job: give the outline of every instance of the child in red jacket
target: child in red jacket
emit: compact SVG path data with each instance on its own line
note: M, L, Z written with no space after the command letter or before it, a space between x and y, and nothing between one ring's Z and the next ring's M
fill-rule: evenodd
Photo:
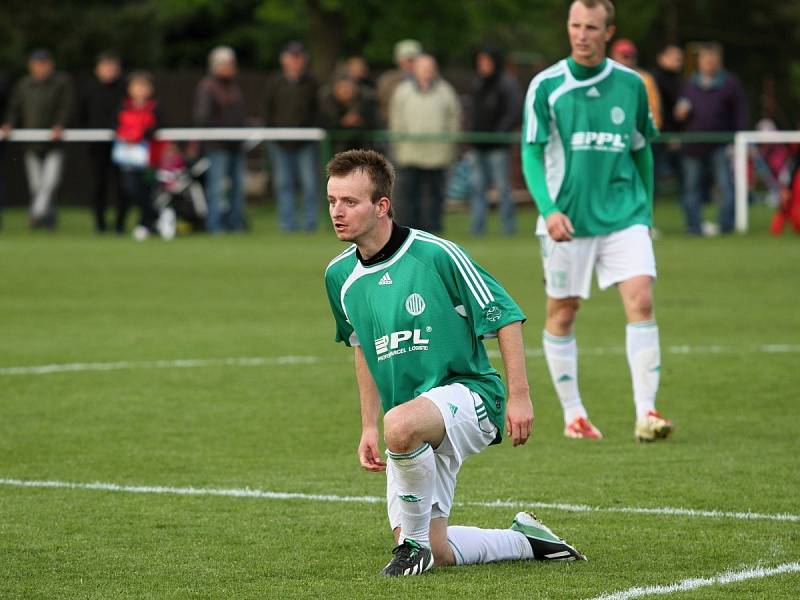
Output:
M112 148L112 160L120 166L121 176L120 210L117 226L119 232L124 231L126 214L131 203L138 205L140 209L139 223L133 233L135 239L140 240L146 239L154 227L157 215L153 203L153 179L151 167L154 159L153 152L154 148L153 135L159 124L158 104L154 98L154 87L152 77L149 73L142 71L135 71L128 78L128 95L124 100L117 117L116 139Z

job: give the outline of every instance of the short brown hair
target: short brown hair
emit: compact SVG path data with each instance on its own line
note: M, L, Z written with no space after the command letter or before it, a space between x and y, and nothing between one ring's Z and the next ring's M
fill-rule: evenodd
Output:
M395 180L395 169L383 155L373 150L354 149L338 153L329 161L326 167L326 177L344 177L356 171L361 171L369 177L373 185L371 200L374 204L383 197L391 199ZM387 214L391 219L394 215L391 206Z
M615 8L613 2L610 0L574 0L579 2L588 8L593 8L597 6L602 6L606 13L606 28L615 24Z

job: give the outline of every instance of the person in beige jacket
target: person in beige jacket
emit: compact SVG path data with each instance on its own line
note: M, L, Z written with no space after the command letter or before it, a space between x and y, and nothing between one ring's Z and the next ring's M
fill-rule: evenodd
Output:
M404 225L433 232L442 232L442 218L445 190L445 173L456 157L456 145L449 141L410 140L393 142L393 158L399 169L399 180L400 220ZM391 133L425 134L430 135L455 133L460 130L461 116L461 107L455 91L451 85L440 77L435 59L423 53L415 60L413 80L407 80L398 85L390 101L389 126ZM423 190L427 190L427 202L423 204Z

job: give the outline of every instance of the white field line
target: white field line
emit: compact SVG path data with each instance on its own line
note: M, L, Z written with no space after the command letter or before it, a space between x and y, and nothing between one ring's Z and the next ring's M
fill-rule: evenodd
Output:
M377 504L385 502L385 497L375 496L345 496L333 494L311 494L295 492L279 492L248 488L207 488L128 485L103 482L82 483L78 482L26 480L7 478L0 478L0 486L15 487L105 491L127 493L202 496L215 496L280 500L295 500L317 502ZM455 503L462 506L489 508L539 508L581 513L616 513L738 520L800 522L800 515L781 513L758 513L742 511L736 512L713 510L704 510L670 507L649 508L639 507L604 507L582 504L552 503L518 500L496 500L492 501L464 501Z
M789 573L795 573L800 572L800 562L791 562L769 568L765 567L753 567L738 571L729 571L706 578L696 578L683 580L672 584L642 587L636 587L617 592L605 594L596 597L591 600L625 600L652 595L663 595L692 590L702 587L718 585L725 585L752 579L757 579Z
M222 366L249 367L316 364L324 361L322 357L286 355L269 357L237 357L202 359L185 359L167 360L66 363L24 366L0 367L0 376L29 375L44 375L69 372L104 371L150 369L197 368ZM664 347L662 351L666 354L682 355L689 354L740 354L763 353L771 354L782 353L800 353L800 344L771 344L755 346L697 346L681 345ZM625 347L598 347L594 348L580 348L580 355L625 355ZM544 353L540 348L534 347L525 349L529 357L542 358ZM498 349L492 348L488 350L489 356L496 358L500 356Z
M0 369L0 375L42 375L67 372L127 370L140 369L157 369L196 368L222 366L250 367L259 366L288 365L305 365L319 363L321 358L313 356L296 356L289 355L272 357L253 357L202 359L187 359L144 361L129 361L53 364L33 366L5 367Z

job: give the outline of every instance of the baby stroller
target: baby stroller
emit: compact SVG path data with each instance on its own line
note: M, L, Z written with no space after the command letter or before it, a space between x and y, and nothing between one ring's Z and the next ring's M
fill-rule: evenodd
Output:
M207 213L207 205L202 180L210 165L208 159L187 160L176 143L168 142L164 147L159 158L156 178L159 184L155 200L155 207L159 215L156 227L163 239L171 239L179 232L204 231Z

